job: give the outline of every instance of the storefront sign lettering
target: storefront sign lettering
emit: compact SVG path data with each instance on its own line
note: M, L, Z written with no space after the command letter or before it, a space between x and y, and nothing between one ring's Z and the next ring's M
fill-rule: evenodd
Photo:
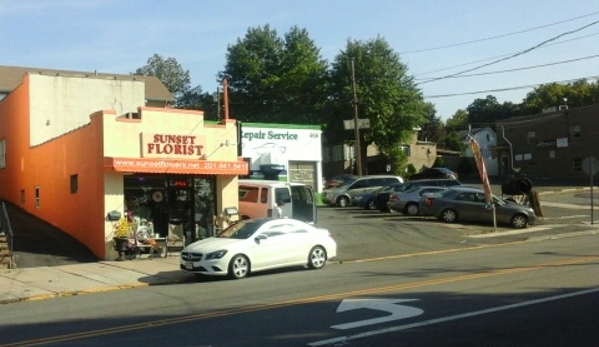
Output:
M204 146L205 144L205 136L184 135L162 134L150 134L144 133L142 136L142 141L143 155L147 157L171 157L175 156L188 157L201 157L205 152Z
M120 172L129 172L133 171L137 172L156 173L179 173L202 174L221 174L244 175L248 175L248 163L244 161L229 162L225 161L192 160L174 159L155 159L133 158L105 158L105 166L108 170Z
M536 147L540 149L551 148L556 148L556 140L544 140L546 141L541 141L537 142Z
M266 139L271 140L289 140L298 141L298 133L292 133L288 131L284 132L276 132L271 130L267 132L260 131L254 132L243 132L242 137L250 142L254 139L258 139L262 140Z

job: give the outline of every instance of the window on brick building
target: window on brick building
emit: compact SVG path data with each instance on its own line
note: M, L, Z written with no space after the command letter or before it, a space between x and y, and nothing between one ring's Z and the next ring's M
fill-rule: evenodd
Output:
M5 168L6 166L6 156L5 139L1 139L0 142L0 168Z
M37 186L34 188L35 198L35 208L38 209L40 208L40 190L39 186Z
M411 149L409 145L403 145L399 147L401 148L401 149L404 154L408 157L412 156L411 155Z
M536 143L536 132L534 131L527 131L526 136L526 140L528 144L532 144Z
M580 125L572 125L574 126L570 126L570 138L573 139L580 139L581 135L581 129Z
M576 173L582 172L583 171L583 167L582 162L583 162L582 158L573 158L572 162L573 164L573 171Z

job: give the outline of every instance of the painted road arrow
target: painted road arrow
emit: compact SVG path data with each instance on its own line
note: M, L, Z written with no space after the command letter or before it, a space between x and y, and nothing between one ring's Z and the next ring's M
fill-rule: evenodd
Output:
M331 326L331 328L344 330L363 326L376 324L403 319L421 315L424 311L421 309L414 307L402 305L397 305L397 303L415 301L418 299L346 299L341 302L337 309L337 313L358 309L370 309L383 311L391 313L390 315L382 317L364 320L343 324Z

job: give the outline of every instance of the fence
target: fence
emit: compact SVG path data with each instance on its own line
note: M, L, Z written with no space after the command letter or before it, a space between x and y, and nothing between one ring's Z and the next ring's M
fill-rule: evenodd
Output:
M6 263L6 259L8 259L8 268L11 269L15 267L14 261L13 244L13 240L14 236L8 215L5 204L4 202L1 202L2 206L2 210L0 214L0 234L4 234L2 240L6 239L6 244L7 252L2 251L3 246L2 246L0 241L0 263Z

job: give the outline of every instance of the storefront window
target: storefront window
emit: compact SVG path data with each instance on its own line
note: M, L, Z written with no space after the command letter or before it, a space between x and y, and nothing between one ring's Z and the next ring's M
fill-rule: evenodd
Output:
M204 178L194 178L194 216L196 235L196 239L200 239L212 236L214 236L214 222L216 212L215 203L215 182L214 177L206 177Z
M168 236L169 226L177 225L182 227L187 243L213 235L213 220L215 213L215 176L165 175L133 175L124 177L125 210L130 217L140 221L151 222L154 232L162 237Z

